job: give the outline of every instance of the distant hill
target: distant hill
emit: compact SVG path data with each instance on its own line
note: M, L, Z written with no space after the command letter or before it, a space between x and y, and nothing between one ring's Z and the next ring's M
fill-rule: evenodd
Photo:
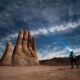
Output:
M63 66L70 65L70 59L69 58L65 58L60 57L56 58L48 59L44 60L40 60L40 64L42 65L55 66L61 66L59 65ZM80 63L80 54L78 57L77 55L77 61L79 65Z

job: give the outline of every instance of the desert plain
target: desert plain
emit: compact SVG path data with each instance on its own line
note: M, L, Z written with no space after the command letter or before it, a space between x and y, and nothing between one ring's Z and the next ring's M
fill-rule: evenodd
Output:
M45 66L42 65L38 66L0 66L0 80L80 80L80 69L77 69L75 65L74 68L75 69L70 69L70 66Z

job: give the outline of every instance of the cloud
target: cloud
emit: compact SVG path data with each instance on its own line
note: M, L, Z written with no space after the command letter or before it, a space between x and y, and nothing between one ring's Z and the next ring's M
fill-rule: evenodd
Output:
M80 9L79 11L80 7L79 9L80 4L79 0L74 0L73 2L69 7L69 11L70 15L79 15L80 13Z
M69 30L73 30L79 27L80 25L80 19L79 21L80 15L79 17L80 12L79 8L80 4L80 1L78 0L40 0L42 1L38 0L24 0L8 1L4 0L6 1L0 1L1 6L0 7L0 27L1 31L0 42L4 43L3 46L5 45L5 42L12 41L13 43L13 39L17 39L18 33L16 31L20 29L21 28L30 30L33 36L45 35L49 35L49 33L55 34L56 33L60 33L64 34L65 38L63 38L67 40L67 36L65 36L64 32L69 32ZM73 39L74 40L76 45L79 45L77 44L76 43L78 40L79 42L79 35L78 38L75 32L76 37L70 35L68 35L69 40L71 43ZM50 55L47 56L49 56L53 53L51 52L50 51ZM79 51L77 48L76 51ZM69 34L73 34L75 33L71 33ZM16 32L17 33L12 33L15 32ZM76 38L77 41L75 41ZM44 56L42 55L41 55L42 57ZM7 34L10 33L12 34ZM4 37L3 35L4 33ZM72 38L74 37L74 39ZM72 44L74 44L73 42ZM54 54L53 56L55 56ZM72 21L74 22L71 22Z
M45 54L44 52L45 56L43 56L43 53L39 53L38 51L39 60L52 59L50 58L59 57L64 57L69 55L65 54L62 54L66 52L65 51L62 51L58 52L49 52ZM47 54L47 55L46 56L46 54Z
M10 34L0 40L3 42L6 41L11 41L13 39L17 38L18 34L19 33L13 33L15 34Z
M75 29L76 28L80 25L80 21L76 22L71 22L73 23L70 22L65 25L62 25L49 28L49 32L53 32L58 31L56 32L68 30L71 29Z
M64 25L63 24L61 25L57 25L50 27L46 29L47 28L41 28L37 30L32 31L31 29L31 32L33 36L42 35L47 35L49 33L55 33L65 31L69 30L68 31L70 30L68 29L75 29L80 26L80 20L76 22L70 22Z
M1 42L0 45L0 60L3 54L2 55L3 51L4 53L5 47Z
M50 50L46 49L42 50L44 49L38 51L39 60L52 59L50 58L59 57L63 57L67 55L63 54L67 52L64 50L60 51L62 50L59 50L59 47L56 47Z
M40 28L36 30L30 30L30 31L33 37L34 36L45 35L49 35L49 33L56 33L60 32L61 33L67 31L69 31L69 29L77 29L75 28L79 27L80 23L80 20L76 22L70 22L64 25L63 24L61 25L57 25L47 28ZM6 37L1 39L1 41L11 41L13 39L17 38L18 34L18 32L15 32L17 33L7 35Z
M34 31L30 31L33 36L42 35L46 35L48 32L48 30L44 28L43 29L39 29Z
M80 48L76 48L75 50L74 48L74 52L79 55L80 55Z
M39 60L52 59L50 58L59 57L69 57L70 51L68 51L67 47L63 49L62 50L60 46L59 48L58 46L50 50L46 49L40 49L38 52ZM77 57L78 54L79 56L80 54L80 48L76 48L73 50Z

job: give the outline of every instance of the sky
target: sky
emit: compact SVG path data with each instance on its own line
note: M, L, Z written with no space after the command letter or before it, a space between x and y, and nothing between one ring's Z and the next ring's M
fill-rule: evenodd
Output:
M8 41L12 42L14 48L15 45L19 30L21 29L25 29L29 31L31 31L32 37L33 35L36 39L36 44L37 48L38 56L40 60L49 59L56 57L68 57L70 53L70 50L73 50L76 55L80 55L80 0L0 0L0 59L5 49L6 45Z

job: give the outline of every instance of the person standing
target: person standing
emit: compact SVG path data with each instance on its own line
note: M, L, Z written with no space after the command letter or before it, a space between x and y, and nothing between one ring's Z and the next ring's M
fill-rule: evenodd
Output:
M70 53L69 59L70 57L71 67L72 65L71 69L73 69L73 64L74 62L76 66L79 70L79 66L77 62L77 58L75 54L74 54L72 50Z

